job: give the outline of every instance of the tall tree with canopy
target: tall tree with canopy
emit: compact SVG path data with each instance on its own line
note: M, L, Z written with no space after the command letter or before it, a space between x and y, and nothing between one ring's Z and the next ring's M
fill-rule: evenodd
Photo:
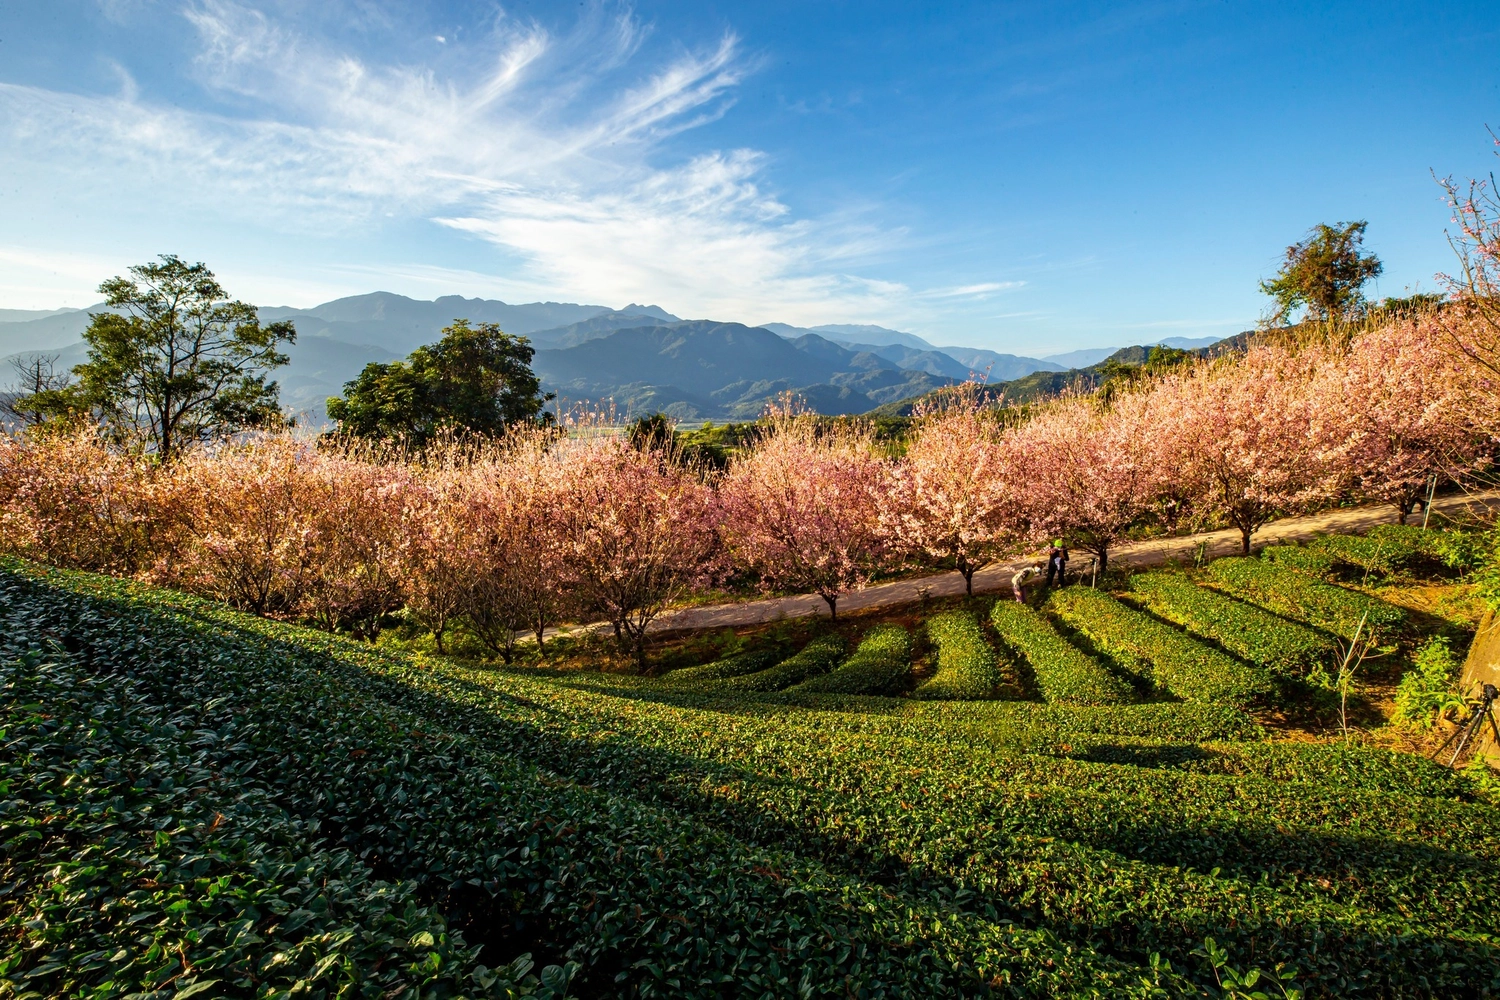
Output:
M295 328L289 320L261 326L254 305L231 299L204 263L189 264L174 255L162 255L158 261L130 268L131 277L113 277L99 287L112 311L94 314L83 336L89 348L87 361L73 369L78 385L52 395L51 406L96 412L116 437L130 443L142 443L164 463L173 459L188 445L248 428L282 424L278 384L266 381L269 371L289 361L277 348L295 342Z
M1261 282L1261 290L1275 299L1277 307L1271 318L1274 324L1285 324L1298 308L1304 308L1308 320L1325 321L1355 318L1364 308L1363 286L1382 272L1384 266L1375 255L1362 252L1363 241L1368 222L1357 221L1332 225L1320 224L1312 229L1303 240L1286 248L1283 266L1274 279Z
M405 361L368 364L357 378L345 384L345 396L329 398L326 410L343 434L376 439L401 439L420 448L446 430L496 437L515 424L537 420L550 396L541 394L539 380L530 367L534 351L527 338L505 334L493 322L474 326L460 318L443 330L439 342L415 349Z

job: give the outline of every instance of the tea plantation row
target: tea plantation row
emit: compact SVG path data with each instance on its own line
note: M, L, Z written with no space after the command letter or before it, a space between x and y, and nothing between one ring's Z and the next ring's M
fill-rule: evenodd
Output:
M19 565L1 578L6 759L2 974L14 993L116 995L147 991L302 992L312 995L542 995L568 987L573 995L879 995L1196 996L1212 989L1203 941L1216 938L1236 965L1292 964L1321 996L1466 994L1500 986L1496 811L1457 777L1416 758L1348 746L1303 748L1265 742L1250 719L1221 704L1063 705L872 698L807 689L807 678L887 677L907 638L889 629L849 658L826 651L822 667L777 694L726 686L777 665L749 659L698 674L699 683L437 665L229 612L211 603L91 577L36 573ZM954 683L990 667L961 622L934 637ZM119 869L96 891L76 887L62 859L92 843ZM134 909L99 905L127 884L145 893Z

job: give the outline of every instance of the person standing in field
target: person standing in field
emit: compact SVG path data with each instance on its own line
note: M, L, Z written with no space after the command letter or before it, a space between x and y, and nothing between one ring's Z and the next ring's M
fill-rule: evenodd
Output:
M1024 603L1023 585L1027 579L1040 574L1040 564L1025 567L1011 577L1012 592L1017 603Z
M1048 555L1045 585L1049 588L1053 586L1055 578L1060 586L1064 563L1064 559L1061 541L1053 543Z

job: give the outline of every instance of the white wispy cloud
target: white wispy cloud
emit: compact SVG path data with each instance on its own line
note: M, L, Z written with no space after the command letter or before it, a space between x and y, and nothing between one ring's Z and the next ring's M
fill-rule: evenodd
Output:
M922 297L942 299L969 298L984 299L997 292L1016 289L1025 286L1025 281L1005 281L1003 282L988 282L941 288L931 289L922 293Z
M195 0L181 11L197 32L192 74L217 111L187 110L144 97L127 77L114 95L82 94L0 83L0 162L60 172L82 185L106 175L119 196L239 218L287 234L357 233L386 217L428 219L503 248L517 267L495 282L513 294L604 302L659 301L687 315L731 317L774 310L795 323L872 320L908 314L920 298L982 297L1015 284L992 282L924 293L853 273L861 262L892 248L905 235L848 220L800 218L767 187L767 160L753 149L706 151L666 163L665 140L726 113L752 62L733 35L645 66L646 30L630 13L591 7L577 29L561 34L501 15L478 42L447 34L433 65L371 61L234 0Z

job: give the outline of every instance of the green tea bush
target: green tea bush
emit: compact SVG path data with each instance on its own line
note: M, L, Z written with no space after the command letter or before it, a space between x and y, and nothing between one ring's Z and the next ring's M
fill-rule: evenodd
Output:
M850 657L831 672L812 677L791 689L800 692L863 695L891 695L907 689L911 667L911 639L906 629L895 625L880 625L870 630Z
M937 649L938 669L934 676L915 690L914 697L925 699L982 699L991 697L1002 680L997 656L986 640L978 621L973 614L965 611L939 613L926 622L927 635Z
M1397 795L1457 799L1467 794L1466 785L1453 771L1419 755L1398 752L1349 740L1340 740L1321 743L1271 741L1249 744L1210 744L1225 763L1222 773L1254 775L1280 782L1290 781Z
M1322 781L1265 777L1250 762L1208 773L1163 766L1181 747L1148 745L1214 731L1261 735L1246 715L1218 705L1068 706L802 695L830 710L780 703L790 695L734 694L594 675L582 683L555 672L492 670L398 655L133 585L67 575L29 593L0 590L0 636L52 637L111 678L120 666L151 681L153 698L205 712L185 741L204 745L230 724L285 811L316 823L330 843L415 882L419 893L503 957L526 948L583 964L571 995L1156 996L1219 995L1196 954L1212 936L1241 968L1294 963L1319 997L1471 996L1500 988L1492 913L1500 898L1495 808L1476 800ZM1070 759L1088 743L1137 753L1135 762ZM100 587L99 600L60 591Z
M1444 712L1465 707L1465 700L1455 688L1461 665L1451 650L1448 637L1440 636L1428 640L1414 655L1411 667L1400 679L1395 697L1393 721L1421 730L1430 729Z
M1050 702L1090 705L1112 705L1134 700L1134 693L1128 685L1112 674L1097 660L1073 646L1040 614L1024 604L1000 600L992 606L991 621L1004 642L1022 656L1030 667L1043 699Z
M683 668L671 672L663 679L668 683L681 684L721 680L758 672L775 664L781 657L776 651L763 650L735 654L699 666Z
M1210 589L1198 586L1180 573L1154 572L1132 575L1128 589L1155 614L1201 636L1212 639L1230 653L1281 676L1305 676L1338 654L1334 644L1326 635Z
M1334 573L1338 560L1329 552L1320 549L1292 544L1267 546L1261 552L1262 558L1281 567L1301 572L1313 577L1324 578Z
M1471 573L1493 562L1496 549L1496 532L1472 532L1447 530L1439 533L1437 538L1432 543L1433 555L1445 566L1462 574Z
M1331 584L1317 582L1302 574L1256 559L1242 556L1216 559L1208 568L1209 577L1233 594L1289 618L1321 628L1351 641L1361 621L1365 621L1366 634L1389 639L1405 629L1408 619L1404 610L1368 595Z
M112 795L88 811L68 810L55 791L80 777L66 766L38 779L45 792L31 813L38 821L0 856L8 889L0 917L0 995L107 994L135 985L259 995L259 984L297 977L287 992L399 997L582 995L659 997L749 995L975 996L995 981L1017 996L1055 997L1077 983L1144 998L1141 967L999 918L994 906L925 878L848 878L775 846L751 847L671 808L696 806L684 764L705 750L756 758L731 728L720 747L707 717L673 733L670 716L634 715L627 704L606 698L591 712L546 681L405 660L157 591L138 609L135 589L104 582L105 603L37 592L0 573L0 634L25 647L59 637L109 692L135 677L151 702L198 713L169 733L197 763L223 742L224 768L202 775L168 766L155 787L179 806L201 814L199 837L234 829L210 819L215 788L229 801L262 773L271 797L246 803L272 829L300 816L340 858L376 857L385 870L412 874L406 888L375 895L365 909L335 908L331 934L319 893L359 895L359 883L337 884L340 860L321 868L312 852L287 870L279 898L246 881L244 891L196 854L184 872L189 888L233 913L241 895L250 900L242 919L180 900L161 863L128 873L121 892L53 892L56 868L90 836L107 836L136 800ZM487 936L486 955L528 941L582 965L569 991L570 964L529 980L523 958L498 971L479 967L434 914L404 906L413 891ZM772 846L790 839L783 816L713 810L710 796L703 814ZM137 819L158 856L196 845L149 801ZM25 681L6 684L7 704L50 734L56 717L37 710L47 692ZM72 939L46 908L71 907L79 921L116 921L112 937ZM181 974L225 942L236 979ZM1155 978L1152 995L1193 996L1193 984L1173 974ZM774 761L786 762L777 727L752 734ZM157 779L127 765L112 772L134 789ZM522 686L485 700L481 692L502 679ZM726 793L740 768L732 763L715 778ZM51 853L48 868L26 856L44 845ZM30 757L7 757L4 765L34 770ZM23 876L38 881L38 892L21 894ZM98 875L100 859L91 859L81 874ZM9 784L2 807L16 815ZM823 807L859 798L842 792Z
M1415 526L1383 525L1372 529L1366 536L1348 535L1327 535L1316 538L1309 544L1309 548L1325 553L1337 561L1378 575L1391 575L1409 567L1420 560L1430 556L1431 544L1427 536L1437 534Z
M0 723L7 751L0 760L0 825L5 841L0 867L6 887L0 922L0 994L15 996L225 995L562 996L526 974L532 963L526 956L489 970L437 912L422 903L414 883L382 881L350 850L329 846L316 824L284 809L273 787L256 774L252 728L217 705L161 704L150 682L123 669L115 650L90 648L87 658L15 644L15 634L0 654ZM545 979L561 986L566 972L553 968Z
M1065 755L1077 759L1211 775L1252 776L1283 783L1294 782L1395 795L1461 800L1470 794L1470 786L1460 775L1424 757L1372 747L1346 740L1324 743L1306 743L1285 741L1180 743L1155 740L1106 740L1083 738L1070 742Z
M1147 664L1154 685L1184 700L1244 705L1270 693L1273 686L1264 670L1231 657L1142 612L1134 610L1104 592L1090 588L1076 587L1057 589L1048 601L1048 608L1118 662Z
M812 639L799 653L763 670L709 683L715 687L726 690L768 692L781 690L831 670L843 656L847 648L843 639L834 633Z

